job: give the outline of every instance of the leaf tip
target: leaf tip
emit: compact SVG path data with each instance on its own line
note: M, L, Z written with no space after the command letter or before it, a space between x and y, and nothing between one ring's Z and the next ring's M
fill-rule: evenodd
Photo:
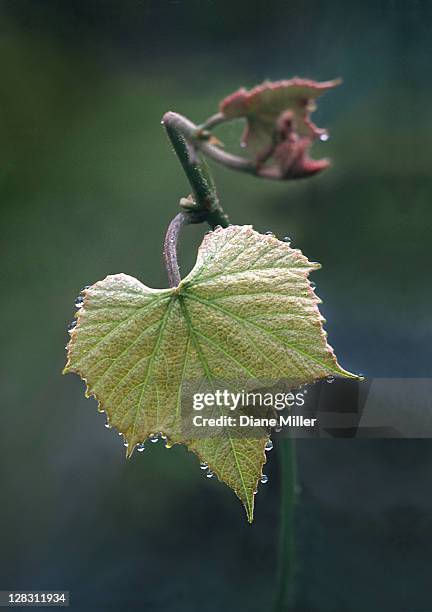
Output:
M126 446L126 451L125 455L127 460L129 460L132 456L135 447L136 446L129 443L127 447Z

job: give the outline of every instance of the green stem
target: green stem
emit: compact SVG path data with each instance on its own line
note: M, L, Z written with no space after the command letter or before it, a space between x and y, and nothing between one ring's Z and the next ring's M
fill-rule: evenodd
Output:
M205 161L198 158L198 152L194 146L194 136L198 129L194 124L176 113L168 112L163 116L163 124L192 188L194 200L194 205L190 209L197 213L200 213L213 229L217 226L227 227L229 223L228 217L223 210L219 200L215 186Z
M281 480L281 507L280 523L278 576L277 581L273 612L287 612L294 609L295 548L295 490L296 477L295 446L293 438L286 438L279 441Z

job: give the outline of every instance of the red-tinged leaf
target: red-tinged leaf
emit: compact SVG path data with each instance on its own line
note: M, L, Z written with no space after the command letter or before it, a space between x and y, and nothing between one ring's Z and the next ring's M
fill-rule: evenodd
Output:
M284 179L305 177L315 174L329 166L328 160L311 160L308 155L308 150L316 138L326 138L326 130L318 128L310 119L310 114L315 108L315 100L321 95L339 84L339 80L319 82L297 78L275 82L266 82L248 91L244 87L223 100L219 109L227 119L244 118L248 121L242 140L243 145L251 151L259 165L267 164L266 175Z

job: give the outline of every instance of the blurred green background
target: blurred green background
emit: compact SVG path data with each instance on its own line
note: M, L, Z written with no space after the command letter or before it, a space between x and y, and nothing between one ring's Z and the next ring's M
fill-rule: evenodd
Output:
M160 254L165 230L188 186L159 122L165 110L175 110L199 122L217 110L218 100L238 87L296 75L318 79L343 77L344 85L323 97L313 119L332 133L330 142L315 145L314 156L331 156L335 166L320 177L294 183L270 183L213 167L222 202L233 222L293 237L293 244L324 267L315 277L330 340L345 368L373 377L429 377L432 328L430 271L432 114L430 82L432 3L418 0L390 0L339 2L187 0L106 0L47 1L5 0L0 5L0 181L2 216L2 273L0 481L0 589L67 589L74 610L270 611L277 559L279 485L276 451L268 462L269 484L259 489L255 524L248 526L240 504L224 484L204 479L196 458L179 446L168 451L158 443L126 463L120 438L105 428L94 401L83 399L83 384L74 376L62 377L67 329L80 288L113 273L125 272L156 288L167 285ZM432 537L430 478L432 451L429 441L317 441L299 444L300 465L298 611L388 611L432 609L432 595L427 573ZM194 226L186 230L181 252L182 270L190 270L204 228ZM236 147L241 127L232 124L219 132L228 147Z

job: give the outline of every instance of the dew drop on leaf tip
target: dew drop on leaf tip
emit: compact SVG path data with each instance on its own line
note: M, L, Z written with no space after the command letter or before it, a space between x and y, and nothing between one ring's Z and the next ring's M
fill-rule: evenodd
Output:
M206 463L200 463L200 468L201 470L205 470L208 469L208 464Z
M111 424L110 426L109 422L106 422L104 426L105 426L105 428L109 429L111 428Z
M157 435L155 434L150 434L149 439L151 443L157 443L159 439Z
M268 481L269 480L267 475L265 474L264 473L261 477L260 481L262 484L266 484Z
M273 448L273 442L270 440L268 440L265 445L265 451L271 451Z
M206 477L209 478L213 478L214 474L210 469L206 474Z
M146 449L145 448L144 443L140 443L137 447L137 451L141 453L142 452Z

